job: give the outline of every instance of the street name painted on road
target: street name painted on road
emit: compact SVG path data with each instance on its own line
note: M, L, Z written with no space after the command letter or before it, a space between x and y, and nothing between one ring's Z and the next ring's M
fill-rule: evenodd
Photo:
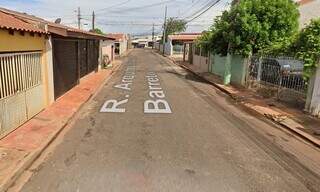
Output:
M148 82L149 92L149 96L151 99L144 102L144 113L155 113L153 114L162 113L172 113L169 103L165 100L165 94L161 87L159 78L155 72L149 72L146 77Z
M122 107L121 109L121 106L127 103L129 100L130 95L129 94L125 96L127 98L120 101L112 99L105 102L100 111L100 112L105 113L122 113L126 112L126 109ZM125 73L122 79L121 83L114 86L115 88L120 89L126 91L131 91L131 87L133 83L135 76L135 69L136 69L135 65L129 65L126 69Z
M146 100L144 103L144 113L149 114L167 114L172 113L169 103L165 99L165 94L160 84L160 80L156 73L152 72L148 72L146 76L148 84L149 91L149 95L150 99ZM121 100L112 99L105 102L99 112L106 113L125 113L126 111L125 104L128 103L130 95L129 94L132 89L132 85L135 78L135 72L136 68L133 64L127 67L127 68L120 84L115 85L114 88L129 92L125 97L125 99Z

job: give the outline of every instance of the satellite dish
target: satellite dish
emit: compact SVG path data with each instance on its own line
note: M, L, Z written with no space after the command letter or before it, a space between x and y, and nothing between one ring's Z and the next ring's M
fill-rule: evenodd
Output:
M59 18L55 20L56 25L57 24L60 24L62 20L60 19L62 18Z

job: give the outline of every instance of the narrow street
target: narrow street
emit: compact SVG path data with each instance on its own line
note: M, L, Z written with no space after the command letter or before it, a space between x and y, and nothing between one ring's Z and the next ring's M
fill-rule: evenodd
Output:
M54 150L43 161L38 168L31 170L33 174L29 181L24 185L22 191L27 192L45 191L50 192L156 192L173 191L190 192L265 191L286 191L291 192L320 191L320 177L309 170L316 172L320 169L319 164L314 161L319 158L319 149L300 140L271 123L254 116L236 106L236 103L215 88L181 68L171 63L165 58L147 49L135 49L124 59L124 63L95 97L84 106L80 112L79 117ZM304 156L302 152L308 152L309 156Z

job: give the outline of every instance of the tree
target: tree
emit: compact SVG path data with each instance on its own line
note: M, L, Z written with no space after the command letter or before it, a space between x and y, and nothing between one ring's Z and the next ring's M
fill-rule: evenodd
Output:
M172 18L168 18L166 22L166 40L169 34L170 35L176 33L184 32L186 29L187 22L184 20Z
M101 29L97 28L93 29L95 30L90 30L90 32L91 32L103 35L104 33Z
M318 66L320 57L320 19L315 19L317 20L312 20L310 24L300 32L295 42L294 42L291 50L294 52L297 57L303 61L304 61L304 74L306 77L310 77Z
M212 33L206 31L204 32L203 32L201 36L197 39L197 46L202 47L200 48L206 52L210 51L211 47L210 43L210 39L212 39Z
M227 55L228 50L233 54L237 54L247 56L257 53L268 47L276 42L279 42L297 33L298 29L298 22L299 12L296 4L291 0L241 0L239 3L232 6L230 10L223 13L222 16L215 20L215 22L211 29L212 36L210 45L215 53L223 55Z

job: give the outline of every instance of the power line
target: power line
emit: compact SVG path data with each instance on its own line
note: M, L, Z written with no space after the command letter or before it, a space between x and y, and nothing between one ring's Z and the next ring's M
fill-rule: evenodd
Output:
M108 9L113 8L124 5L130 2L132 0L126 0L126 1L116 4L112 5L108 7L96 10L96 12L103 11Z
M178 0L169 0L161 2L158 3L150 4L142 6L129 8L121 9L114 11L110 11L113 13L126 12L135 11L148 8L159 6L170 3L173 3L177 1Z
M186 15L193 10L191 9L193 8L202 0L197 0L196 2L192 4L190 8L187 8L188 11L186 11L188 12L182 15ZM189 17L190 17L190 16L189 15Z
M119 23L111 22L96 22L97 24L102 25L109 26L107 25L114 26L148 26L152 27L154 25L156 27L161 27L164 25L160 23L155 24L151 23L138 23L130 22L132 23L128 22L117 22ZM202 24L198 24L194 23L196 24L188 24L188 26L206 26L208 25Z
M208 0L204 2L200 7L200 9L199 9L191 14L191 15L185 17L182 19L186 19L192 17L196 15L200 12L207 8L213 1L214 0Z
M187 21L188 23L198 18L204 14L208 11L213 7L218 4L221 0L216 0L215 2L203 11L199 14L193 18Z

